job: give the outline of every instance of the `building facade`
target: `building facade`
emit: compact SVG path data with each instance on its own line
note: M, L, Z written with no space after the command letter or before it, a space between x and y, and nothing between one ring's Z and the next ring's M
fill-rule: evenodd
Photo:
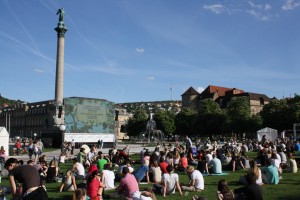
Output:
M187 108L194 109L192 110L197 110L201 102L201 100L206 99L212 99L219 104L221 108L226 108L230 102L233 97L241 97L243 96L248 98L251 112L253 115L258 113L263 109L264 105L268 104L270 102L270 98L264 94L262 94L246 92L243 90L236 88L229 88L217 86L209 85L200 95L194 88L190 87L186 92L182 94L182 109Z

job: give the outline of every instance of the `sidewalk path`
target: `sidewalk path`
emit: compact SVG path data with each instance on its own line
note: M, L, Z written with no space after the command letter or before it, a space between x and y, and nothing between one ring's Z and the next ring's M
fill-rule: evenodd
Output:
M61 151L60 149L55 149L55 150L48 152L43 153L42 155L46 155L46 161L50 161L51 160L55 157L57 157L60 155ZM143 148L144 148L143 144L130 144L128 145L130 149L129 152L129 154L138 153L140 153ZM28 154L23 154L23 155L16 156L18 155L11 156L7 156L6 159L7 161L7 159L12 157L17 159L19 160L23 160L25 164L29 159L29 158ZM128 144L123 144L121 143L117 145L117 149L122 149L126 147L127 145ZM104 148L101 150L104 154L108 154L108 153L111 148ZM79 151L79 149L74 149L74 154L73 156L77 155L77 154ZM152 151L156 148L154 147L145 147L151 151ZM97 151L100 151L100 149L97 149Z

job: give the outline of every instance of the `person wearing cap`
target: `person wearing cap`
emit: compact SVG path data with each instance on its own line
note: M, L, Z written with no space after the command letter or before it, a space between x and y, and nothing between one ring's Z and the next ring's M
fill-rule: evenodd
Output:
M190 179L190 181L188 185L182 185L181 188L182 191L191 191L196 192L204 190L204 181L203 176L200 171L194 169L194 167L190 166L187 167L187 172L188 176Z
M12 195L13 199L17 199L20 198L25 197L28 195L32 195L36 193L42 193L39 195L44 195L45 199L49 199L48 198L47 194L43 187L40 187L42 192L38 191L36 191L41 185L40 175L36 169L36 168L31 165L20 165L18 164L18 160L14 158L9 158L5 163L4 167L8 170L9 174L8 175L9 182L12 189ZM17 181L22 184L22 193L21 195L17 189L16 182Z

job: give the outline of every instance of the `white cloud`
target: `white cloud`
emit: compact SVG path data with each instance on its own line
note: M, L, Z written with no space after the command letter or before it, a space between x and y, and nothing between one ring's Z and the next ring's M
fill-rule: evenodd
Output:
M202 93L205 89L202 87L198 87L197 90L198 93Z
M264 8L265 10L269 10L273 8L272 7L270 4L265 4Z
M40 73L44 73L45 71L41 69L35 68L37 69L34 69L35 72Z
M247 13L253 16L262 21L269 21L270 19L270 17L266 15L264 15L259 12L255 10L250 10L246 11Z
M214 4L212 5L204 5L203 8L207 10L209 10L214 13L217 14L222 14L220 13L224 12L225 8L223 5L219 4Z
M282 10L287 11L287 10L291 10L295 9L295 8L300 6L300 2L298 2L300 1L296 2L293 0L286 0L284 5L280 8L282 8Z
M148 80L155 80L155 77L151 76L145 78Z
M144 53L144 49L142 48L137 48L135 49L137 53Z
M248 2L251 7L254 8L265 10L269 10L273 8L272 7L270 4L256 4L250 1Z

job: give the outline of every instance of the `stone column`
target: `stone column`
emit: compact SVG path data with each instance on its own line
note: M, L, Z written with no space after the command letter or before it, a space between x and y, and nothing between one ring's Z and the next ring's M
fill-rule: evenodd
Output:
M59 21L57 27L56 26L55 30L57 33L57 49L56 68L56 72L55 93L55 105L56 109L55 114L55 125L58 129L60 125L64 125L64 113L63 100L64 96L63 92L64 82L64 36L67 30L63 20L64 20L64 9L62 8L58 10L57 15L59 15Z
M63 8L62 8L58 10L57 14L59 14L59 22L55 30L57 33L58 38L57 43L57 48L56 73L55 92L55 103L58 105L62 105L63 103L63 96L64 76L64 36L67 30L63 20L64 16L64 12Z

